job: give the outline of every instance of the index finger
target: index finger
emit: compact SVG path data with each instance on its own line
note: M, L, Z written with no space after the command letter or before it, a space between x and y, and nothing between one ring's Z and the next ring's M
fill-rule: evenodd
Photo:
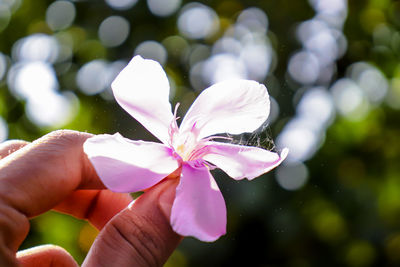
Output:
M100 230L112 217L126 207L132 200L132 198L129 194L115 193L108 190L78 190L73 192L59 204L52 209L69 214L81 219L88 219L94 226ZM22 140L8 140L0 144L0 160L17 151L30 143Z
M56 131L45 136L24 147L0 160L0 249L0 266L12 266L17 265L15 255L18 248L28 233L29 229L29 223L28 218L44 212L61 203L57 208L75 216L87 218L96 226L100 228L116 213L130 202L129 194L118 201L114 202L116 194L106 190L94 190L109 193L86 193L86 198L82 201L82 195L78 196L75 192L79 189L105 189L83 151L83 143L93 135L74 131ZM74 197L78 197L81 201L77 201Z
M77 189L103 189L104 187L82 149L83 144L88 138L92 136L91 134L63 130L50 133L15 152L0 161L0 202L5 203L14 208L28 217L35 216L50 209L59 203Z

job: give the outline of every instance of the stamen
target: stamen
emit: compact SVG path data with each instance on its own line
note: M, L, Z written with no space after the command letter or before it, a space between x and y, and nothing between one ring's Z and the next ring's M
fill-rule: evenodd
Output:
M173 144L173 141L175 134L179 132L179 127L178 129L177 120L181 117L177 117L177 114L178 108L180 105L180 103L178 102L175 107L173 116L173 120L172 120L168 129L168 133L170 138L169 143L169 144L172 148Z
M177 103L174 110L174 118L170 125L168 130L170 138L169 144L180 156L184 161L188 161L197 160L206 154L208 150L208 146L206 146L206 142L217 139L221 139L230 141L234 140L230 137L222 136L212 136L198 140L199 129L196 128L197 124L195 121L193 124L190 131L186 132L181 132L177 124L177 120L180 117L177 117L177 113L180 103Z
M179 119L180 118L176 116L177 114L178 109L180 105L180 103L178 102L175 107L174 112L174 116L175 120Z
M198 142L189 155L188 160L194 160L198 158L200 158L206 154L208 150L208 145L207 147L206 142L211 141L217 139L222 139L231 141L234 140L230 137L222 136L209 136L211 137L204 138L199 141Z
M188 160L193 160L199 158L200 158L205 154L208 149L208 147L203 144L199 144L201 145L197 145L190 154L188 158ZM200 148L197 147L201 146L200 147Z

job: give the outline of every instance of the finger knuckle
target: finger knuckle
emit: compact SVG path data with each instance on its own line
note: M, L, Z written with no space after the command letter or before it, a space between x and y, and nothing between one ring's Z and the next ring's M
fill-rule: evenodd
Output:
M125 213L124 216L120 216L110 222L110 225L116 233L119 239L123 240L129 250L135 254L137 260L141 261L144 266L163 266L158 256L157 256L163 249L164 242L161 240L156 223L147 217L133 213Z

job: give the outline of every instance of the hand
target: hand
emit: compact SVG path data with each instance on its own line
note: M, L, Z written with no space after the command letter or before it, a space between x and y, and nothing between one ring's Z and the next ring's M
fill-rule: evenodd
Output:
M31 143L20 141L10 141L0 144L0 266L78 266L73 258L62 248L55 246L42 246L18 252L18 248L29 232L29 219L51 209L70 214L76 217L89 220L100 232L89 252L82 266L162 266L182 239L172 231L169 221L170 211L174 197L178 179L166 179L149 190L133 202L129 194L115 193L105 189L82 149L83 142L93 135L72 131L55 131Z

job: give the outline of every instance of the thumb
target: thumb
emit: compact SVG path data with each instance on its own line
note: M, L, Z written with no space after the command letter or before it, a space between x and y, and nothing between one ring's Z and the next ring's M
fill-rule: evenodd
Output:
M113 218L108 223L99 234L90 250L86 259L82 266L162 266L180 242L181 237L172 230L168 216L175 194L178 179L164 179L166 180L150 189Z

